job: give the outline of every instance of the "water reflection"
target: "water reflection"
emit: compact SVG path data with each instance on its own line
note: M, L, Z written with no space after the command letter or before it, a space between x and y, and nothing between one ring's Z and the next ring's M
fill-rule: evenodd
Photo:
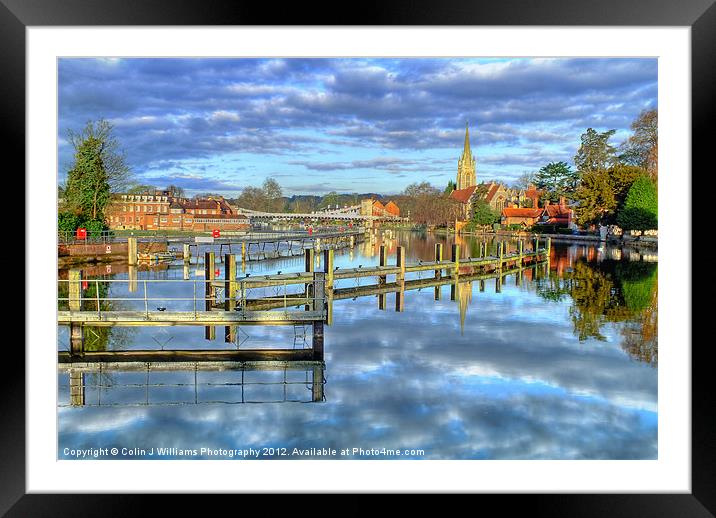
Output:
M425 449L425 459L630 459L657 458L657 265L654 252L553 243L548 269L530 268L495 278L468 280L427 288L383 293L383 304L376 295L334 299L332 325L325 328L326 349L320 401L313 398L313 371L306 369L294 384L283 384L280 369L269 376L271 385L260 405L226 405L217 402L241 402L241 384L219 370L199 370L198 385L192 381L192 369L182 372L130 372L119 370L83 371L84 406L72 406L72 393L77 399L78 371L57 373L60 389L60 447L97 447L110 436L116 443L144 447L170 446L245 447L396 447ZM371 238L351 249L336 251L335 265L341 268L378 265L378 246L387 244L391 262L397 246L406 246L408 262L434 260L435 242L442 242L449 251L452 239L416 233ZM201 328L169 328L160 339L156 329L136 328L123 340L113 328L101 345L107 350L142 349L167 341L177 349L240 348L247 345L205 340ZM253 347L275 347L296 342L296 330L251 328L247 344ZM303 271L302 257L245 263L246 274ZM485 249L494 254L496 241L474 237L460 241L462 257L478 257ZM179 261L163 269L137 271L138 281L153 275L184 279L185 266ZM90 281L95 278L128 278L129 270L87 274ZM364 288L376 279L363 279L360 285L348 280L337 282L335 288ZM196 386L197 395L210 388L211 396L190 400ZM406 276L406 283L427 277L425 273ZM158 390L157 397L141 400L147 390ZM288 404L270 404L281 400L285 385ZM395 312L384 299L396 296ZM60 328L60 349L68 335ZM93 406L99 400L114 406ZM299 399L312 404L292 404Z

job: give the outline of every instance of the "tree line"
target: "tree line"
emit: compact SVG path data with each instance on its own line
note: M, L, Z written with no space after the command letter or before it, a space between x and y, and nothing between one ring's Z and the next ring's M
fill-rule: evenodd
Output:
M658 171L658 111L654 110L643 110L631 125L632 134L619 146L612 145L610 140L616 131L612 129L601 133L590 127L581 136L581 143L574 157L575 170L564 161L550 162L534 173L527 173L518 178L517 187L524 188L531 183L544 192L541 199L556 203L562 196L573 202L577 224L584 226L599 224L617 224L625 229L644 230L658 228L657 193Z

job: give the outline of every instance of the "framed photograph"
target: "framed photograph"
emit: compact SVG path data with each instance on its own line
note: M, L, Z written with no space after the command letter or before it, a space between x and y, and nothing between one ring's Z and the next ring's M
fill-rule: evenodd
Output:
M372 17L360 12L350 26L290 9L277 15L259 6L154 5L132 10L120 3L1 1L4 83L3 114L7 127L26 128L7 134L8 149L26 148L26 349L10 361L26 367L5 378L8 410L4 433L2 510L21 517L49 506L62 516L99 505L97 493L338 492L548 493L549 509L596 517L606 505L621 515L713 514L712 397L704 385L705 354L691 345L691 160L703 152L712 106L715 9L708 0L674 7L650 3L548 4L537 12L511 2L489 7L453 1L428 11L395 5Z

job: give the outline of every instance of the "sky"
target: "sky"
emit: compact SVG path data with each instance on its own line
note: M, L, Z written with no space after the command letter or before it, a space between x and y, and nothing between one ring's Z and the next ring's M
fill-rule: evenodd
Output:
M162 188L170 184L182 186L188 195L216 193L235 198L247 187L260 185L269 177L277 179L285 194L374 193L387 195L401 193L409 184L426 181L442 189L455 178L464 140L465 126L469 122L471 147L476 160L478 182L494 179L508 184L554 160L572 164L583 132L590 126L598 131L617 130L610 142L618 145L630 135L630 125L642 110L657 108L657 60L652 58L343 58L279 59L235 58L61 58L58 63L58 182L63 182L73 162L73 149L67 138L68 130L80 131L89 120L107 119L113 126L136 182Z

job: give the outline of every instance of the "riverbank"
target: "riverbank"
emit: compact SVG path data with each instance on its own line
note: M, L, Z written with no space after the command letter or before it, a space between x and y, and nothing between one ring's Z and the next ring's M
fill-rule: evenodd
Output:
M490 231L488 232L460 232L460 236L472 236L499 237L511 239L524 239L545 238L549 237L553 242L578 243L597 243L601 241L600 236L595 234L559 234L504 231ZM608 235L606 241L611 244L617 244L633 246L635 247L658 248L658 238L651 236L633 236L626 234L621 236ZM428 232L437 235L455 235L455 231L450 231L446 229L435 229Z

